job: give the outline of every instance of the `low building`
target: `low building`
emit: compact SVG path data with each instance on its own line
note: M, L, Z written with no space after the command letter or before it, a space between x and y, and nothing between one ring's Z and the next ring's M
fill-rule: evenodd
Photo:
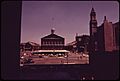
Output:
M88 52L89 52L89 46L90 36L88 35L79 35L81 36L76 35L75 39L76 40L72 42L67 44L66 47L66 49L72 52L77 52L77 53L81 52L85 52L83 53Z
M40 45L36 43L32 42L28 41L30 42L22 43L20 45L20 50L23 51L32 51L39 50L40 49Z
M89 51L89 46L90 36L88 35L83 35L79 36L76 36L76 48L77 52L84 52L84 53Z
M65 46L65 49L70 51L71 52L75 52L76 50L76 43L78 42L74 41L69 43Z

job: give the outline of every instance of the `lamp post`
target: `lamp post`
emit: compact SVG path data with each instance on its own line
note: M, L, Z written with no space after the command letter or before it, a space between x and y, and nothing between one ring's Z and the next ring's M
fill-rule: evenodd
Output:
M67 65L68 63L68 52L67 54Z

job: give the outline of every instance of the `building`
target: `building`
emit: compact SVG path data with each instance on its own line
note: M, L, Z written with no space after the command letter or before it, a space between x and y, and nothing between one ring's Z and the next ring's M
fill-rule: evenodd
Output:
M65 39L63 37L59 36L54 33L55 31L55 29L51 29L51 34L50 34L46 36L41 38L41 49L33 52L32 54L41 55L54 56L54 55L61 56L67 55L69 52L70 51L65 50L64 41Z
M82 52L87 53L89 50L89 46L90 36L88 35L82 35L78 36L78 34L76 34L75 39L76 40L72 42L67 44L67 50L72 51L70 52L75 52L79 53Z
M109 22L106 18L106 16L104 16L104 20L102 24L99 26L97 26L96 12L95 11L93 7L90 14L90 51L91 53L98 52L109 52L118 51L119 49L119 22L118 22L114 24L111 23L113 22Z
M96 37L98 36L96 36L97 30L97 24L96 13L93 7L90 14L90 24L89 22L90 28L90 44L91 48L90 46L90 52L94 52L97 51L97 44L96 46L97 41Z
M114 49L115 51L119 51L119 22L115 23L113 25L113 34L114 40L113 41Z
M80 36L76 36L76 48L77 52L82 52L87 53L88 52L90 48L89 47L90 36L88 35L82 35Z
M73 41L69 43L65 46L65 49L71 52L76 52L76 43L78 42L75 41Z
M46 36L42 38L41 39L41 50L64 50L64 41L65 39L63 37L59 36L54 33L56 31L53 29L51 29L51 34Z
M114 43L113 39L114 41L113 35L113 31L112 22L108 22L108 19L107 21L106 17L105 15L104 20L102 25L98 27L97 32L97 41L98 47L98 51L102 52L106 51L107 52L112 52L114 50L113 41Z
M32 51L39 50L40 49L40 45L36 43L32 42L28 41L30 42L22 43L20 45L20 50L23 51Z
M103 24L98 27L97 24L96 13L93 7L90 14L90 43L91 49L90 47L90 52L92 52L92 53L97 51L104 52L106 51L111 52L118 49L118 47L120 46L116 46L116 44L118 45L118 35L117 31L119 30L116 30L118 26L119 25L114 24L113 26L112 22L108 22L108 20L107 20L105 15L104 19Z

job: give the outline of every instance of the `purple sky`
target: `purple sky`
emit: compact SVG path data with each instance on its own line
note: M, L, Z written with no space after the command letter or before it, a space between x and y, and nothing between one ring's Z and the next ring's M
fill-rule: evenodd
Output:
M41 37L43 37L51 33L51 28L55 28L56 31L55 32L56 34L61 36L65 38L65 44L71 42L75 40L75 36L77 32L80 35L85 34L89 35L89 23L90 17L89 15L93 4L93 6L96 12L98 24L98 26L102 24L104 16L107 16L108 21L114 23L119 21L119 6L118 2L114 1L93 1L91 5L91 1L23 1L22 5L22 9L21 32L21 42L33 41L39 44L41 43ZM53 19L54 17L54 21Z

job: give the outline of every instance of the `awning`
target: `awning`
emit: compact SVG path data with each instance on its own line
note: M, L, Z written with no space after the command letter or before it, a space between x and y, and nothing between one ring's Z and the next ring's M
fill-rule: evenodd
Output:
M60 53L64 52L62 53L68 52L70 51L64 50L37 50L39 51L34 51L33 53L37 52L38 53L39 52L40 53L53 52L59 53L60 51Z

